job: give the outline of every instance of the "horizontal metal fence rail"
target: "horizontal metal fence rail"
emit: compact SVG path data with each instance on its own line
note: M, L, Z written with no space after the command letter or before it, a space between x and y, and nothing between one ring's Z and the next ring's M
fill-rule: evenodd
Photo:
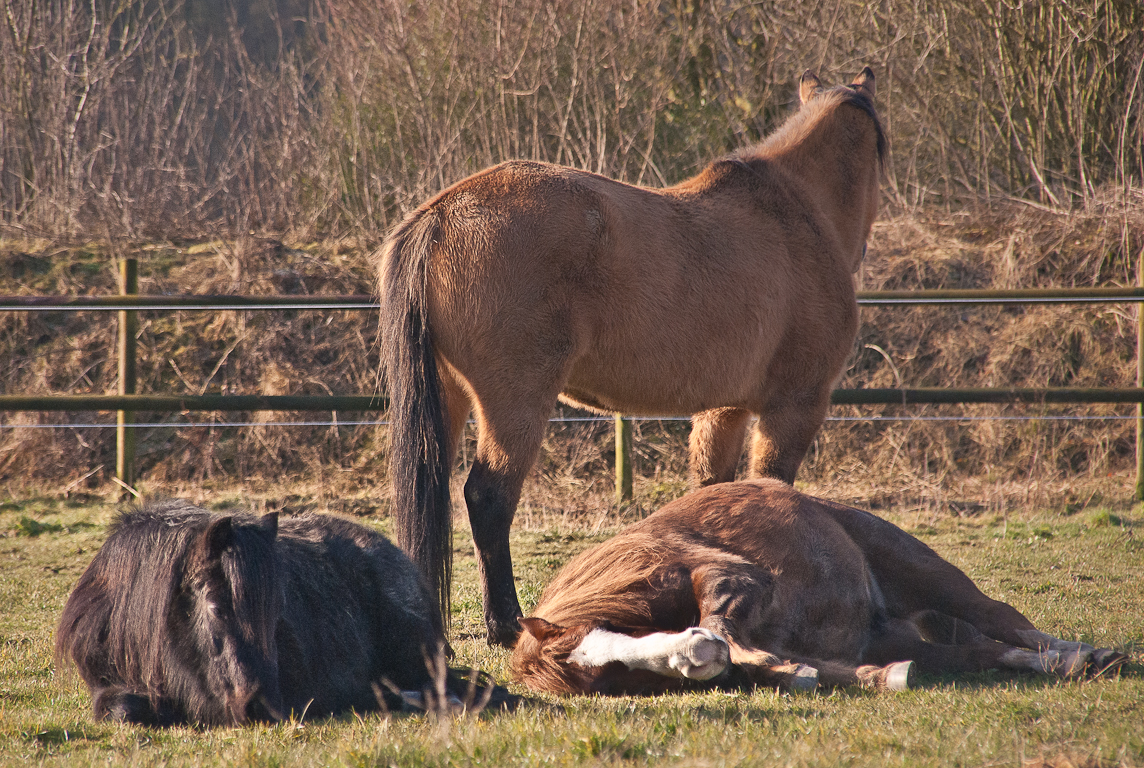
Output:
M158 310L163 311L292 310L375 310L379 308L378 302L368 295L319 296L305 295L236 296L232 295L136 295L132 296L119 295L115 296L39 297L0 296L0 311L139 311Z
M933 305L966 304L1080 304L1114 302L1144 302L1144 287L1098 287L1094 288L1038 288L998 290L992 289L934 289L914 291L858 291L858 304L866 306Z
M128 311L169 310L192 311L288 310L377 310L379 304L369 295L320 296L277 295L259 296L209 295L149 295L119 296L40 297L0 296L0 311ZM1005 290L943 289L913 291L858 291L857 299L860 306L876 306L970 304L1077 304L1115 302L1144 302L1144 288L1130 287L1101 287L1097 288L1038 288Z
M25 411L63 411L68 412L127 411L176 412L196 411L242 412L265 411L339 411L350 412L385 411L389 401L383 396L272 395L207 395L56 395L44 396L0 395L0 412ZM917 388L909 389L872 388L868 389L840 389L832 392L832 404L892 405L1010 403L1057 404L1078 403L1144 403L1144 388L1031 388L963 389ZM637 417L651 419L662 417L653 415Z
M142 411L165 412L204 411L234 412L239 411L382 411L388 409L388 399L380 396L236 395L211 394L197 395L64 395L42 396L0 395L0 411Z
M388 403L384 396L356 395L138 395L121 381L120 395L58 395L44 396L0 395L0 412L25 411L116 411L121 424L119 432L129 434L133 412L242 411L386 411ZM134 359L133 338L122 338L137 312L142 311L378 310L379 304L369 295L316 296L302 295L235 296L231 295L139 295L125 276L136 264L128 259L121 266L122 294L110 296L0 296L0 311L119 311L122 357ZM1138 416L1144 413L1144 387L1129 388L959 388L841 389L832 392L832 404L890 405L997 403L1136 403ZM1144 302L1144 287L1127 286L1094 288L946 289L911 291L858 291L857 300L861 306L1085 304L1099 303ZM1138 433L1137 495L1144 498L1144 450ZM130 491L130 456L119 455L117 476ZM134 453L125 434L119 434L117 454ZM616 481L630 494L630 477ZM617 416L617 430L623 429L623 417ZM1144 320L1139 331L1144 339Z

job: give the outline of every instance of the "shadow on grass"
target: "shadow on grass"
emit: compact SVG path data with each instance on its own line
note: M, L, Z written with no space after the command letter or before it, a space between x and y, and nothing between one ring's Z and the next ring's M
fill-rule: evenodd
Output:
M19 500L10 500L0 503L0 513L7 512L14 512L27 511L33 509L49 514L55 513L59 504L59 500L50 496L44 495L38 495Z
M17 535L33 538L45 533L57 533L61 532L74 533L99 527L95 524L87 522L77 522L65 525L57 523L42 522L27 515L22 515L18 520L13 530Z
M90 724L73 723L65 726L49 725L33 730L21 731L21 738L28 743L40 749L51 751L57 751L60 747L105 742L112 735L112 730Z
M1062 678L1030 672L1021 672L1005 670L988 670L980 672L952 674L919 674L913 684L911 690L932 690L944 688L951 688L961 690L983 690L1000 688L1014 683L1025 690L1036 690L1052 688L1062 683L1094 683L1121 678L1132 679L1144 678L1144 665L1130 661L1114 672L1088 675L1072 678Z

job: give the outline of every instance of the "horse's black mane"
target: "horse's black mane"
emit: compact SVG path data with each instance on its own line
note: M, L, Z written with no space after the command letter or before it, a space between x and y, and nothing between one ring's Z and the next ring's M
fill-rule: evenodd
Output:
M831 89L826 93L840 93L842 97L842 103L857 107L867 114L873 121L875 126L878 158L880 164L884 163L886 153L888 149L888 142L880 119L872 100L863 90L849 86L841 85Z
M57 660L74 660L86 682L122 681L126 688L148 693L152 707L159 708L161 694L175 693L190 712L202 712L211 698L201 689L193 663L180 663L197 655L191 635L177 631L168 614L176 609L192 546L217 516L181 500L166 500L121 512L110 525L110 534L99 555L80 578L61 616L56 645ZM235 536L250 545L257 536L247 524L235 527ZM237 523L252 524L258 518L248 515L232 515ZM258 570L274 567L272 560L246 566ZM264 561L270 553L263 547L254 547ZM176 719L183 719L189 712L167 713ZM96 700L97 716L104 716Z

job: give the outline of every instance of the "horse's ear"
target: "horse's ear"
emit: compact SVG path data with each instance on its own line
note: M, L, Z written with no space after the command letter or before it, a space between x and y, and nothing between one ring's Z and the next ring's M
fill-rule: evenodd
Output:
M234 540L233 519L228 516L218 518L212 521L200 537L197 547L199 559L202 564L209 563L220 558L222 553Z
M260 517L258 526L266 532L273 538L277 536L278 526L278 512L271 512Z
M875 97L875 75L871 68L866 66L850 85L856 89L864 91L867 96L871 98Z
M565 628L547 621L538 617L518 617L518 621L524 630L535 637L539 641L543 643L565 632Z
M799 85L799 92L800 104L804 104L813 98L817 91L823 85L815 73L808 69L802 74Z

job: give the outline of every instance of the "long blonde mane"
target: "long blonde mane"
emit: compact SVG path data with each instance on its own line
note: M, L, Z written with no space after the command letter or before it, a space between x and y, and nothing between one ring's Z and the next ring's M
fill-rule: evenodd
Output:
M669 547L650 537L641 537L635 541L629 533L617 544L615 539L580 554L567 564L547 588L534 614L557 625L574 626L589 622L607 621L626 626L650 626L652 621L646 596L640 594L639 585L649 585L671 556Z

